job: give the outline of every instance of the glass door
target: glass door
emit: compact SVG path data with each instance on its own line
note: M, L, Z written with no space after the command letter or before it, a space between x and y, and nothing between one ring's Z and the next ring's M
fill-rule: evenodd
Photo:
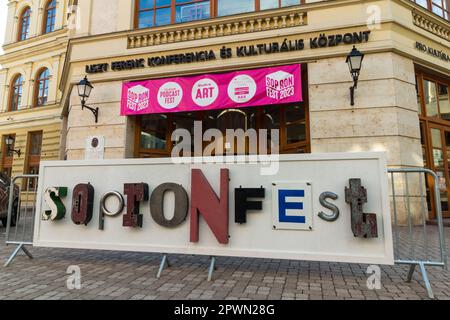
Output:
M443 126L430 124L431 151L431 166L438 176L439 180L439 186L443 215L445 217L450 217L449 203L450 185L450 131Z
M241 109L230 109L205 112L205 119L203 122L203 126L205 131L209 129L217 129L222 133L222 137L220 141L215 141L215 143L222 144L222 147L217 149L222 149L224 155L240 155L257 154L257 141L255 141L246 135L249 129L256 129L256 123L258 115L258 108L243 108ZM242 136L236 132L236 136L233 141L227 141L227 129L236 130L240 130L241 133L246 133ZM257 132L253 138L257 138ZM205 143L206 146L209 143Z

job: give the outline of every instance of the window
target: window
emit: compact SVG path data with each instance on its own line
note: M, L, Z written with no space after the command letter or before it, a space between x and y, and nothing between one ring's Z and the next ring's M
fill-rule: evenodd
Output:
M420 107L419 114L426 117L435 118L438 120L443 120L450 121L449 87L449 83L439 78L434 78L431 76L418 74L416 80L417 84L416 85L418 93L419 107Z
M425 8L440 16L447 20L449 20L450 14L450 1L448 0L412 0L412 1Z
M217 0L217 16L224 16L241 13L272 9L290 6L297 5L304 2L297 0L243 0L237 1L221 0Z
M305 1L301 0L242 0L238 1L220 0L216 0L217 4L217 16L225 16L235 14L251 12L285 7L302 4Z
M192 21L206 19L210 18L211 14L211 5L209 0L208 1L176 0L176 4L175 23L189 22Z
M27 39L29 36L30 19L31 9L27 6L22 12L19 18L19 26L18 41L22 41Z
M450 117L449 92L450 82L447 77L429 71L416 66L416 84L419 107L419 115L421 136L422 152L425 167L435 171L438 177L442 208L444 217L450 217L450 204L449 200L450 190ZM430 212L430 218L436 218L436 209L434 203L434 186L427 180L427 201Z
M13 80L11 85L10 98L10 105L9 110L12 111L16 111L20 109L21 105L23 86L23 79L22 75L18 74Z
M234 1L222 0L218 0L218 6L217 15L219 16L223 16L241 13L251 12L256 11L255 1L253 0L244 0Z
M299 4L299 1L297 0L260 0L260 9L263 10L272 9L281 7L285 7Z
M43 32L44 34L48 33L53 32L55 28L56 10L56 0L50 0L47 4L45 8L44 22L43 26Z
M8 137L12 137L14 142L15 140L15 136L13 135L4 135L2 138L2 151L1 168L1 172L3 173L10 178L12 174L12 167L13 163L14 153L12 150L14 149L14 145L12 145L8 148L7 143L6 145L6 140Z
M137 8L136 12L137 16L136 22L137 22L136 28L147 28L151 27L192 21L210 18L211 12L210 0L139 0L137 3Z
M168 148L168 142L171 138L167 136L169 123L167 115L146 115L141 118L140 135L140 149L145 150L152 150L158 153L164 153Z
M42 130L38 132L32 132L28 134L28 140L26 174L39 174L39 168L41 156L42 142L42 134L43 136ZM28 190L35 190L37 186L36 185L36 179L29 179L28 182L23 184L25 189L28 185Z
M137 149L136 156L144 158L170 157L173 148L178 142L171 142L172 132L176 129L185 129L191 133L191 156L201 156L201 154L194 154L194 121L201 121L203 132L209 129L217 129L221 131L224 138L219 141L204 142L204 148L214 142L223 144L220 148L223 154L228 154L231 141L225 141L226 129L242 129L246 131L250 129L268 129L267 144L267 150L271 152L271 129L280 129L280 153L305 153L310 152L307 102L294 105L219 110L200 112L163 114L165 115L145 115L137 118ZM250 146L248 140L243 143L235 142L236 150L231 154L255 154L255 146ZM245 149L237 148L245 145Z
M277 8L301 4L305 0L241 0L237 1L223 0L136 0L135 28L147 28L177 23L188 22L198 20L207 19L211 17L224 16L236 14Z
M48 95L49 81L50 77L49 70L46 68L39 72L35 84L36 82L35 89L35 106L38 107L46 104L48 100Z

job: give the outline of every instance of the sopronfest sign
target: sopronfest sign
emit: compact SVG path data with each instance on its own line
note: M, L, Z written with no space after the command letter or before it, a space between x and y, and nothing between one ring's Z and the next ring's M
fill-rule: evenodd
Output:
M394 264L386 162L384 153L357 153L350 154L296 155L280 156L276 171L269 175L262 173L267 163L231 163L231 158L225 158L224 163L214 163L214 158L202 159L203 163L196 163L197 159L192 159L192 163L175 164L169 159L41 162L34 239L34 245L49 247L207 255L271 258L379 264Z

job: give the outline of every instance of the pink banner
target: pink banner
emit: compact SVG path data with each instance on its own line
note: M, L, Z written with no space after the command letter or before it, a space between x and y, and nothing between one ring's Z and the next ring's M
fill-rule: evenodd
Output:
M122 88L121 115L132 115L209 110L261 106L303 102L301 72L301 64L291 65L247 70L216 74L208 74L199 76L181 77L152 80L124 83Z

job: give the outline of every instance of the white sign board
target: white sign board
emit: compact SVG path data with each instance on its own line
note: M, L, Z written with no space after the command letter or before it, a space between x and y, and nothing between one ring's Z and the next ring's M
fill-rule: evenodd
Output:
M91 136L86 139L85 158L85 160L99 160L104 159L105 143L105 137L103 136Z
M34 239L34 246L47 247L109 250L266 258L377 264L394 264L393 247L388 190L387 166L384 153L350 153L346 154L281 155L275 175L261 175L261 168L268 164L248 163L218 164L209 159L207 164L173 164L170 159L155 159L41 162ZM367 202L363 201L362 212L375 214L376 236L367 238L355 236L352 227L352 206L346 197L346 188L350 188L350 179L359 179L367 195ZM124 227L129 204L124 185L141 183L147 186L148 197L137 204L141 215L142 226ZM78 206L82 198L79 194L73 195L77 185L89 183L93 193L92 219L87 224L75 225L72 215L72 205ZM60 220L44 219L44 212L50 209L44 198L45 190L55 188L67 187L67 196L60 199L67 210L65 216ZM260 203L246 211L246 218L242 221L242 200L235 200L235 194L242 188L264 189L263 197L246 199ZM125 206L122 211L117 196L104 205L110 213L119 210L117 215L105 214L100 228L100 201L103 195L114 190L123 194ZM325 192L335 194L338 198L326 200L340 210L338 217L331 222L319 216L321 212L331 215L331 211L323 207L319 199ZM159 223L151 209L162 207L163 216L168 221L175 217L174 211L186 210L186 219L169 226ZM202 199L206 199L215 192L221 208L228 208L228 216L223 224L214 215L219 206L203 206ZM161 203L155 200L160 192L159 186L169 183L184 189L188 203L175 199L184 193L165 192ZM203 173L202 189L198 187L192 171ZM227 239L219 241L217 235L225 229L229 229ZM207 189L208 184L213 193L194 194ZM224 169L228 169L229 179L224 180ZM229 193L227 200L223 195L227 188ZM196 225L198 229L197 239L193 231ZM201 209L192 210L193 202ZM200 213L196 218L193 212Z

